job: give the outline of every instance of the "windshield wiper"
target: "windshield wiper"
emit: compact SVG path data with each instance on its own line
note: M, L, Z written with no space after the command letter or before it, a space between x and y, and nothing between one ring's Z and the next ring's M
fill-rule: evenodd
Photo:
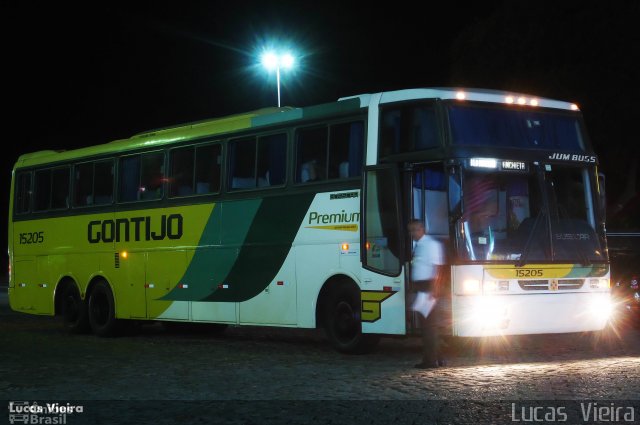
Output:
M549 247L552 260L554 256L553 245L551 238L551 218L547 187L546 184L545 173L540 166L536 164L536 173L541 196L542 202L542 207L539 211L536 217L534 224L528 237L519 260L516 264L517 267L523 267L526 263L533 240L542 219L546 217L547 227L548 225L547 232L549 239Z
M525 265L527 260L532 242L540 223L542 219L545 215L544 209L540 209L537 215L532 228L530 232L521 254L520 259L516 263L516 267L521 267Z

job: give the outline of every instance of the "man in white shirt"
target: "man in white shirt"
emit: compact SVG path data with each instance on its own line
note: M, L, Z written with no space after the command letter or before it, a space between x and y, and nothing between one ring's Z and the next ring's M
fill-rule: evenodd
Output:
M411 237L414 242L411 266L411 278L413 289L417 292L417 296L428 300L435 304L431 310L422 310L422 316L423 358L421 363L415 365L416 368L433 368L444 365L444 360L440 357L439 346L438 323L441 310L438 305L439 289L439 283L444 257L441 243L426 233L425 224L420 220L415 219L410 221L408 226Z

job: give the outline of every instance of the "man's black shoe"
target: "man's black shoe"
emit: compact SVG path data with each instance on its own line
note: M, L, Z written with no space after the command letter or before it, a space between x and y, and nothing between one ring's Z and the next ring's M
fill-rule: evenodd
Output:
M415 365L414 364L414 368L421 369L429 369L438 368L439 366L438 362L437 361L431 362L424 362L424 361Z
M438 366L442 367L446 367L448 364L448 363L447 359L443 358L439 358L437 362Z

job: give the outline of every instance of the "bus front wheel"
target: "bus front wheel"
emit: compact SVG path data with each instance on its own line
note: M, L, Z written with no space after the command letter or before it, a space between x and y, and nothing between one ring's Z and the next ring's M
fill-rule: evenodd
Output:
M99 281L94 286L89 296L88 307L88 312L89 320L93 333L98 336L104 337L113 336L117 333L119 322L116 318L115 313L115 304L112 292L108 284L104 281Z
M373 350L379 341L379 335L363 334L361 330L360 310L360 297L357 287L344 284L334 289L329 295L325 305L324 320L324 324L327 337L334 348L339 352L351 354L361 354L369 352Z

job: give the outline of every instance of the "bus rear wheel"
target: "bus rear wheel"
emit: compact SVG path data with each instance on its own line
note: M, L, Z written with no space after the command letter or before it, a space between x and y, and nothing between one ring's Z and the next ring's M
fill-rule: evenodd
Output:
M376 346L379 341L379 335L363 334L361 329L360 310L360 297L357 287L343 284L332 291L329 295L325 305L324 320L325 332L332 346L339 352L350 354L362 354L372 351Z
M94 286L89 296L88 307L88 312L89 322L92 330L95 335L103 337L114 336L119 329L119 322L116 318L115 311L115 304L112 292L108 284L104 281L99 281Z
M85 333L91 330L87 311L87 307L84 301L81 299L79 291L75 284L70 284L65 287L62 294L61 306L62 310L63 324L64 328L70 332L76 334Z

